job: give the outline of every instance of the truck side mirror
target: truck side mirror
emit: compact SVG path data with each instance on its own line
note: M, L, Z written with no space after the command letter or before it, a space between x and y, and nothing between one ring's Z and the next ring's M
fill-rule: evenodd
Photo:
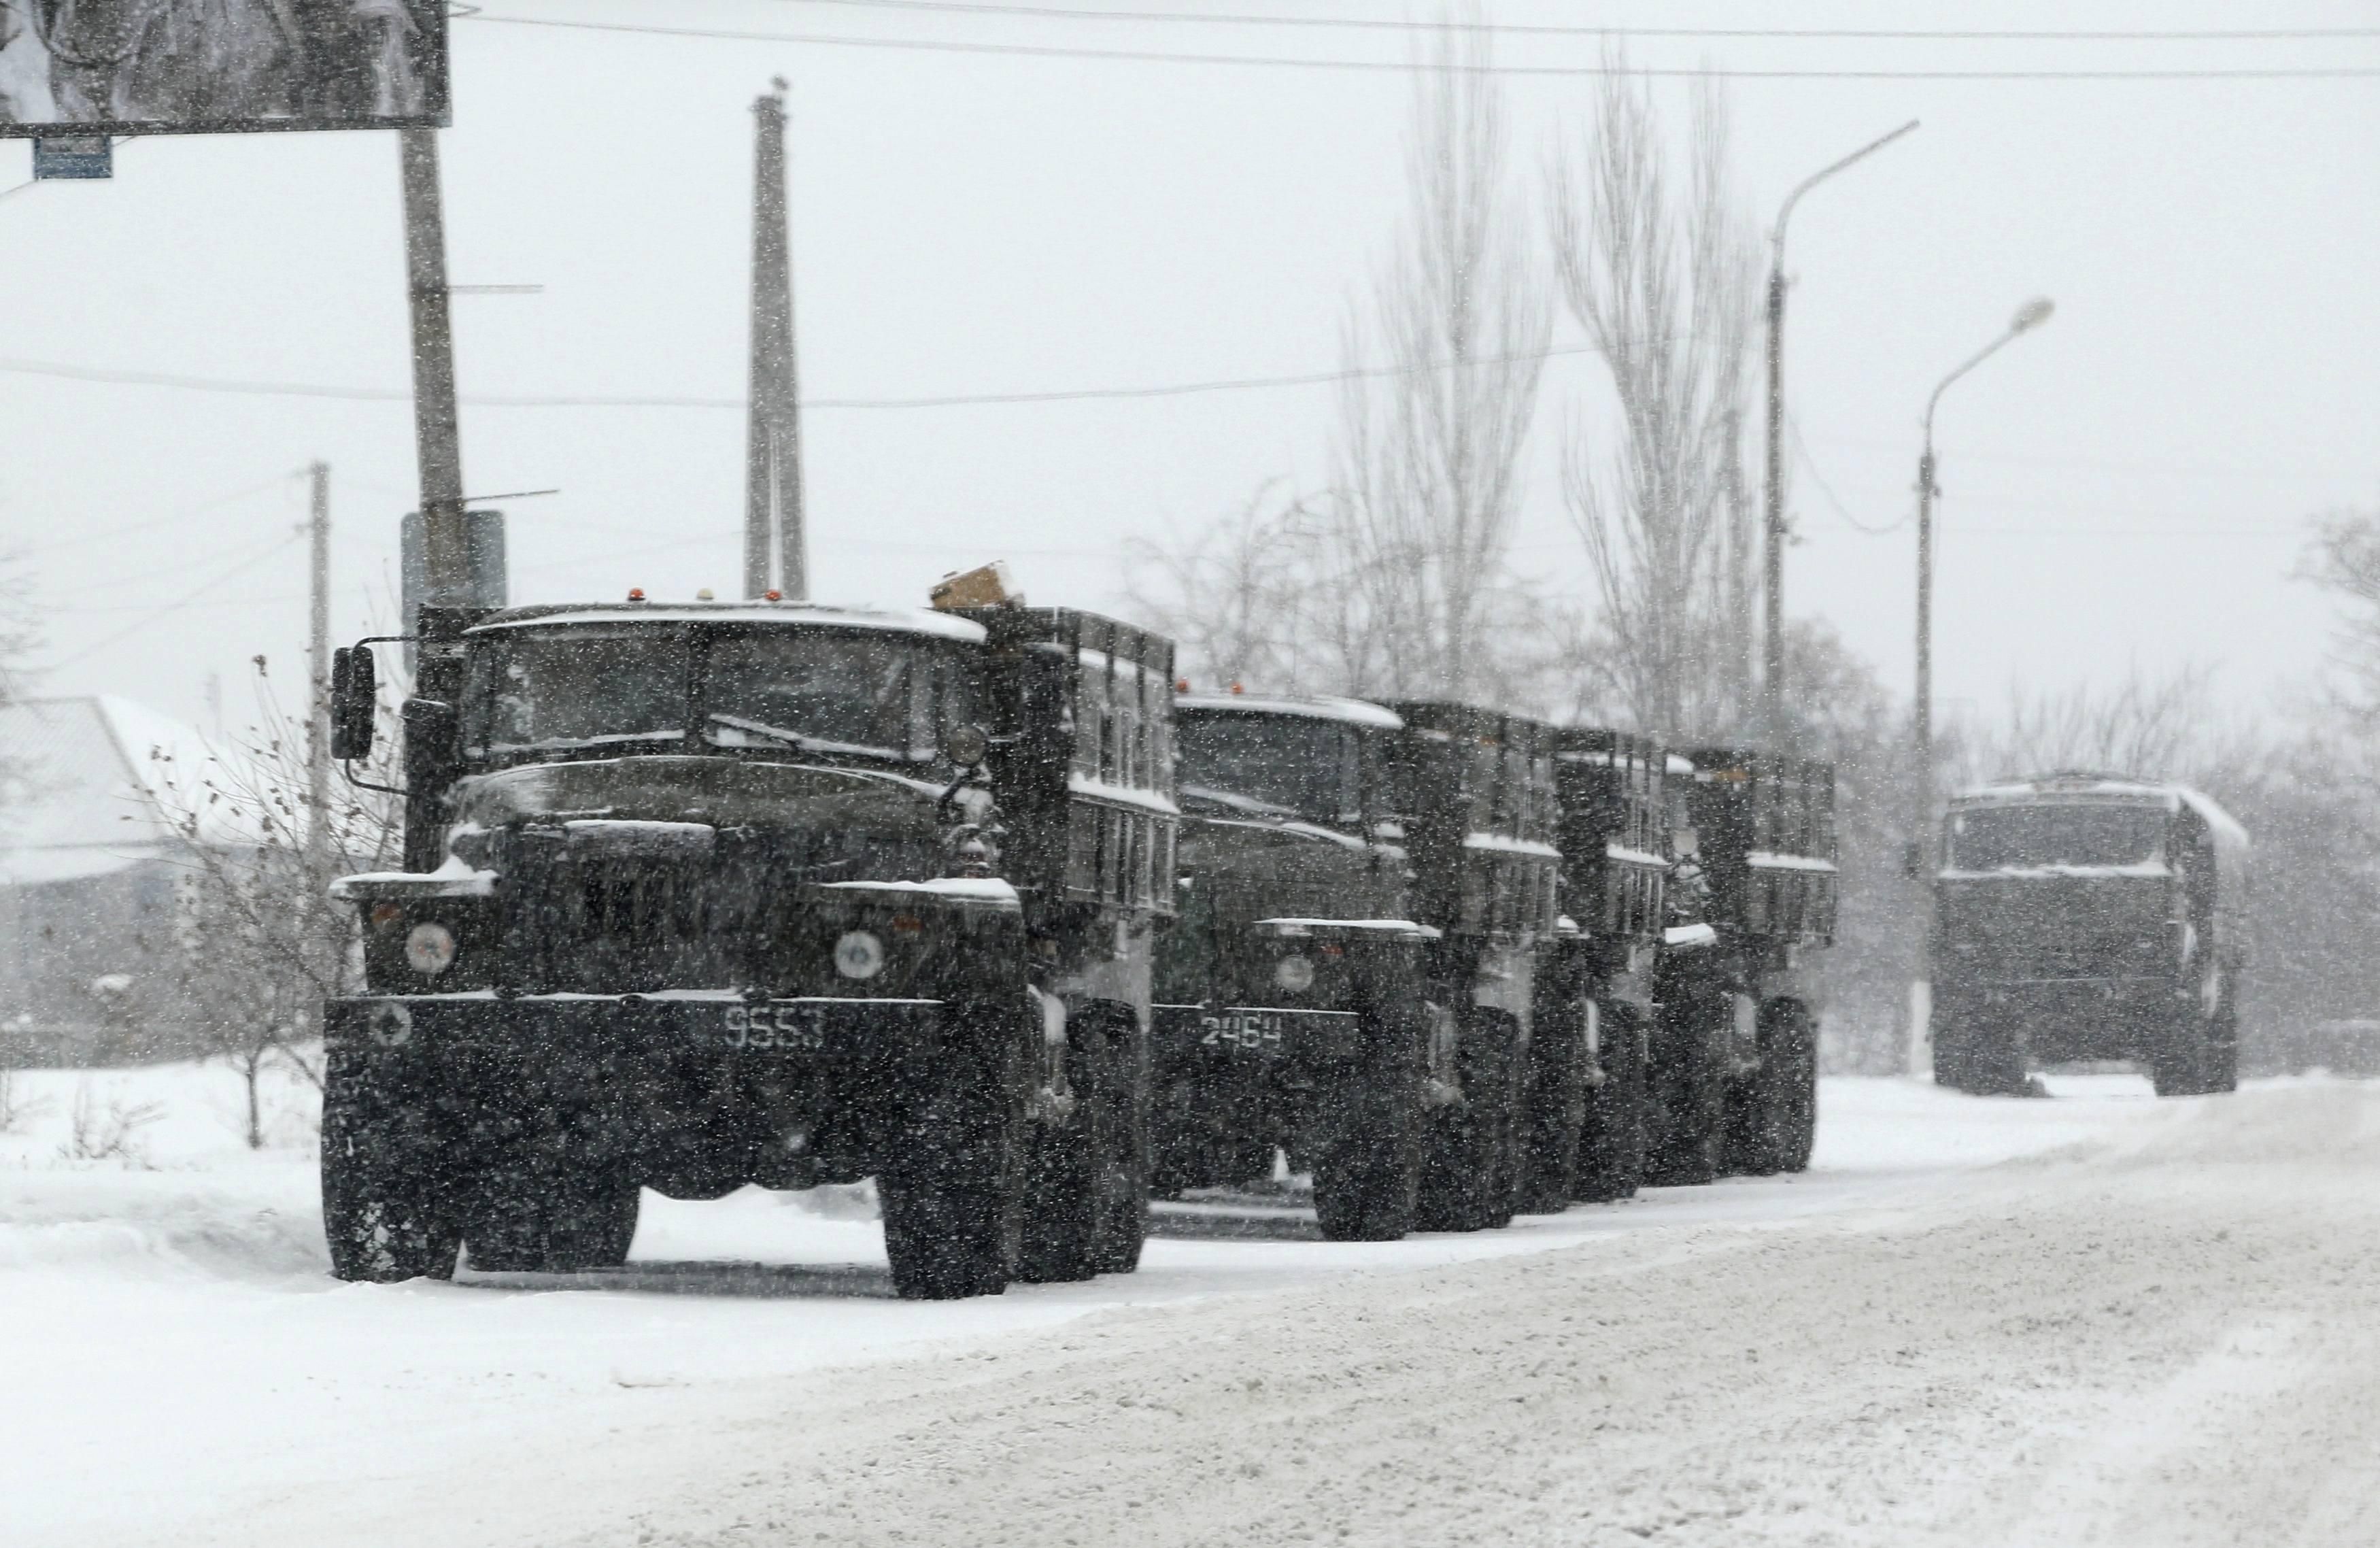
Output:
M331 755L339 761L368 758L374 744L377 701L376 667L370 645L358 645L334 651L330 694Z

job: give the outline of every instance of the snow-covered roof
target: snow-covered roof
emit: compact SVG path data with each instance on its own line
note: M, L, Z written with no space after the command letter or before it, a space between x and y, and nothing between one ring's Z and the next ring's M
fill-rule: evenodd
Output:
M182 841L174 814L193 809L200 812L200 838L209 842L239 842L245 835L240 819L222 804L185 797L231 767L197 730L118 696L98 695L24 701L0 708L0 755L11 762L15 788L0 808L0 884L29 884L106 874L163 855Z
M2244 851L2252 846L2248 831L2210 796L2185 785L2117 774L2058 772L1973 786L1956 793L1953 804L1991 805L2058 800L2156 805L2171 812L2186 806L2203 820L2221 847Z
M1276 696L1191 693L1175 696L1177 710L1283 714L1334 721L1385 730L1402 729L1402 718L1377 704L1352 699L1325 696Z
M970 620L927 609L745 601L661 604L643 603L601 603L516 608L496 616L473 628L472 634L524 627L564 627L604 624L703 623L765 624L905 632L980 644L987 637L982 626Z

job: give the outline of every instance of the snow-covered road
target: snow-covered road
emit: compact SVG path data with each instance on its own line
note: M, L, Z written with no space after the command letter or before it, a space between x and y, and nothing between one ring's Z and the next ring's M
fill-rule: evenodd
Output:
M627 1272L581 1280L342 1287L324 1277L307 1155L239 1151L224 1118L233 1089L223 1072L173 1069L92 1079L87 1108L152 1099L166 1111L143 1135L156 1171L59 1158L79 1079L20 1079L51 1105L0 1143L0 1541L16 1543L1132 1543L1293 1542L2367 1543L2380 1540L2380 1088L2314 1080L2256 1087L2231 1098L2158 1103L2131 1077L2066 1079L2054 1103L1972 1100L1899 1081L1829 1080L1817 1163L1808 1176L1659 1192L1487 1234L1355 1248L1300 1240L1165 1237L1137 1275L943 1306L890 1300L875 1225L756 1193L701 1207L651 1201Z

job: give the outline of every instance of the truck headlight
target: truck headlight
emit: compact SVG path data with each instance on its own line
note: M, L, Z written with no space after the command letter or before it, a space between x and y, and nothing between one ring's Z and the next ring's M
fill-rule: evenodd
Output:
M844 933L835 944L833 960L837 971L845 978L863 981L874 978L882 969L885 959L883 944L879 936L869 931L855 930Z
M433 920L415 924L407 934L405 945L406 958L414 970L426 977L435 977L451 967L456 955L456 943L451 931L443 924Z
M1315 977L1313 961L1303 956L1293 955L1280 958L1274 971L1274 981L1280 988L1292 993L1303 993L1311 987Z

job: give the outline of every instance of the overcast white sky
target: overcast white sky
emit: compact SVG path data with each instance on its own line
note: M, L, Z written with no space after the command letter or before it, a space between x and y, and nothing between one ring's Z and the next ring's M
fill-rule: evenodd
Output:
M2289 570L2309 513L2374 499L2380 80L1744 80L1732 85L1742 186L1764 220L1797 179L1910 116L1925 128L1804 201L1792 226L1788 398L1827 484L1860 522L1908 517L1925 396L2032 294L2054 296L2058 314L1955 389L1942 408L1937 689L1947 707L1998 706L2012 676L2044 686L2192 660L2219 664L2234 701L2265 704L2319 665L2332 614ZM453 279L544 285L542 296L458 299L458 353L465 393L739 396L744 388L751 99L776 72L792 80L796 299L805 392L826 398L1135 386L1332 370L1344 300L1397 222L1409 85L1400 73L902 51L565 30L480 20L455 23L455 127L443 137ZM243 663L261 651L303 677L303 463L334 464L339 632L389 620L397 519L415 488L407 408L67 382L21 372L26 361L372 388L407 384L395 136L370 133L146 140L121 148L113 183L41 186L0 202L0 541L22 549L43 608L45 692L118 691L200 722L211 672L244 719ZM805 424L818 595L913 602L942 570L1004 555L1037 600L1119 607L1124 540L1180 535L1269 480L1320 483L1335 395L1324 386L933 410L812 410ZM465 408L465 473L474 494L561 486L511 508L516 601L736 585L743 421L738 411ZM966 17L789 0L489 0L493 15L871 37L1400 61L1401 38L1316 29ZM1748 38L1632 39L1636 63L1734 70L2380 67L2380 42L1857 42ZM1498 0L1499 21L1622 27L2114 29L2352 27L2380 20L2359 5L1605 5ZM1902 691L1910 681L1913 532L1857 533L1806 471L1797 476L1789 608L1826 616ZM1581 563L1554 475L1571 399L1593 396L1592 356L1549 365L1520 555L1531 572L1574 581ZM1544 148L1584 121L1589 80L1511 79L1518 171L1533 187ZM1430 13L1343 0L1167 0L1143 7L1360 18ZM1504 63L1593 65L1596 39L1510 38ZM0 186L24 176L26 150L0 144Z

